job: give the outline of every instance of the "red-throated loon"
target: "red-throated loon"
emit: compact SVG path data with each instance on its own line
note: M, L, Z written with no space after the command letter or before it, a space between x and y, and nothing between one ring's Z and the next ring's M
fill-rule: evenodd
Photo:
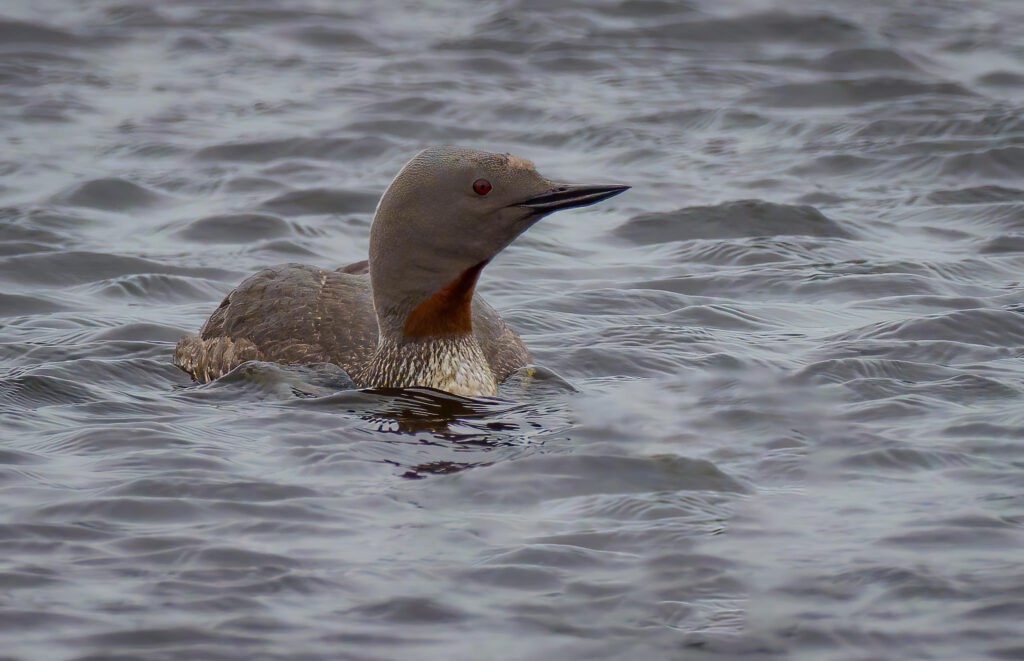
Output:
M369 260L332 271L298 263L268 267L245 280L222 301L197 336L184 337L177 345L173 362L201 382L216 379L247 360L299 363L331 362L343 368L359 388L428 386L466 396L496 394L498 384L529 361L529 354L518 335L473 291L481 271L492 258L538 220L554 211L597 203L629 189L624 185L557 185L538 174L533 164L518 157L444 145L423 150L405 165L380 199L370 230Z

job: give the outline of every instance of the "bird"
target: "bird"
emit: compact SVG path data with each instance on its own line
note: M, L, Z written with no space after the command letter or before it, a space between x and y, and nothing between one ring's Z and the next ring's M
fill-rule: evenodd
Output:
M430 387L468 397L497 395L499 383L532 360L519 335L474 291L482 270L501 251L537 221L555 211L591 205L626 191L630 186L618 184L585 185L555 183L540 175L531 161L510 155L454 146L434 146L418 152L401 169L379 200L370 229L368 259L334 270L294 263L270 266L244 280L224 298L197 335L183 337L175 349L174 364L202 383L217 379L244 362L255 360L291 364L332 363L341 367L359 389Z

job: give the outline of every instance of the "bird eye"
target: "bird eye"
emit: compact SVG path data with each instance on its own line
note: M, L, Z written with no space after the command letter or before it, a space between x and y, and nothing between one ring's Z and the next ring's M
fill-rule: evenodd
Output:
M473 184L473 190L479 195L483 196L488 194L492 188L491 183L487 180L482 178L477 180Z

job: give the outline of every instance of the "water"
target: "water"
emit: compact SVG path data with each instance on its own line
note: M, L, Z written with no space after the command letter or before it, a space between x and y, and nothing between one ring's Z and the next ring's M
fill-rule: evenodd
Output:
M839 0L816 2L601 0L396 3L7 0L0 14L0 656L6 659L952 659L1024 659L1024 119L1024 5L1014 0ZM256 366L201 387L170 365L174 342L198 327L232 285L264 265L294 261L337 267L365 257L368 225L377 197L400 166L419 148L452 142L527 157L552 179L630 182L634 190L596 207L553 215L520 239L485 270L479 288L521 333L539 365L558 373L505 385L499 399L473 401L435 395L339 391L329 373Z

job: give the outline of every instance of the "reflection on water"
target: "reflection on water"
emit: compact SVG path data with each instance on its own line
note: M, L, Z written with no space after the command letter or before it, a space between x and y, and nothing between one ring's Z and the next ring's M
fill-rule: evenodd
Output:
M82 4L12 0L0 8L0 469L0 650L11 659L481 659L708 659L1021 658L1022 611L1024 313L1024 119L1024 5L1005 0L960 5L881 0L820 2L575 0L373 4L108 0ZM267 264L301 262L333 267L365 259L369 222L381 191L413 152L440 142L515 153L557 178L632 183L631 195L540 222L486 268L479 290L523 336L537 363L505 384L496 398L468 399L428 390L358 391L337 367L247 363L213 384L196 385L170 363L174 343L200 326L231 286Z

